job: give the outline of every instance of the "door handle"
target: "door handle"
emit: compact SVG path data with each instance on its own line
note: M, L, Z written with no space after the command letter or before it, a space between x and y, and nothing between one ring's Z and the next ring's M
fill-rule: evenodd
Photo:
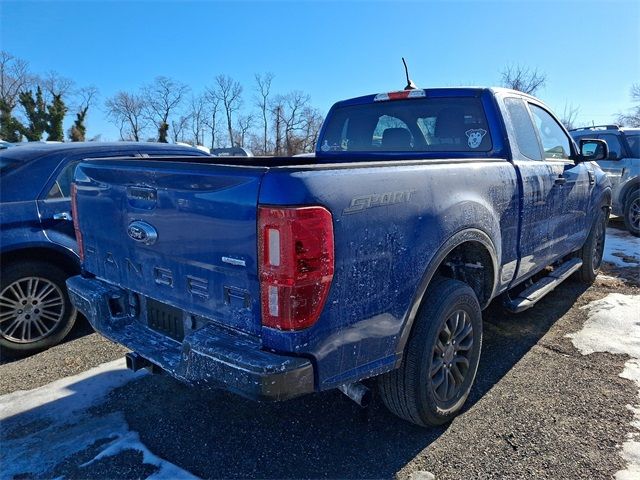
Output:
M588 169L589 183L590 185L594 185L595 183L595 175L593 171L589 170Z
M566 183L567 179L565 177L561 176L560 176L555 180L555 184L561 185Z
M72 221L72 216L70 212L58 212L53 215L53 220L59 220Z

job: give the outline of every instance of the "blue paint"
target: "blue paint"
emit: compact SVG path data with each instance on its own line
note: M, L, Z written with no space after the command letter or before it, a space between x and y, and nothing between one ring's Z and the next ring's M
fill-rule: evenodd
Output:
M373 95L340 102L333 107L321 133L315 158L225 159L226 166L166 160L162 164L152 161L99 160L81 163L76 173L81 228L85 244L85 271L97 277L95 282L128 296L131 291L180 308L187 323L202 318L206 324L258 340L263 350L312 360L317 391L382 373L397 366L419 302L436 267L453 247L466 240L487 248L489 284L482 305L582 246L598 209L609 204L609 183L596 164L563 160L532 160L520 153L503 99L513 96L533 105L544 106L534 98L501 89L426 89L426 98L477 98L484 111L491 148L482 152L412 152L392 153L327 151L321 149L332 117L339 108L373 103ZM328 298L317 324L296 333L261 327L257 255L256 213L258 205L322 205L332 213L335 242L335 273ZM158 242L147 247L129 239L126 227L134 220L146 222L158 230ZM140 205L126 189L135 184L158 192L153 205ZM146 357L160 365L180 361L163 359L162 351L144 348ZM136 340L109 327L109 337L134 348ZM571 157L577 158L576 147L565 130ZM99 329L110 321L103 317L89 320ZM225 263L226 256L244 261L246 266ZM144 311L126 320L145 323ZM232 302L226 293L230 288L239 293ZM415 100L397 100L399 108ZM203 378L211 374L204 371L192 374ZM183 349L191 337L187 333Z

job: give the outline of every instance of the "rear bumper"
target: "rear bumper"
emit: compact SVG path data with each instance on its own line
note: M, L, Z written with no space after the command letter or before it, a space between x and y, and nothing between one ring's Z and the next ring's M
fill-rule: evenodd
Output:
M161 333L147 327L135 307L129 307L128 292L98 280L75 276L66 281L70 298L77 309L85 315L96 331L117 343L122 344L170 375L186 383L213 388L222 388L256 400L284 400L315 391L313 365L308 359L279 355L261 350L259 341L254 338L209 324L186 335L181 343ZM113 307L125 305L125 309Z

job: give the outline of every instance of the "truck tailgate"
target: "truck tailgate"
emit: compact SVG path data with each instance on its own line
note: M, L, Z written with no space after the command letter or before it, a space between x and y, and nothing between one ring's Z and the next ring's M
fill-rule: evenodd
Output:
M257 204L260 182L266 168L192 163L185 158L168 161L110 159L82 162L76 171L76 197L79 227L84 248L84 269L98 278L135 292L148 299L143 305L157 305L154 299L169 307L158 315L169 317L173 307L250 334L258 334L260 325L259 284L257 274L257 235L256 226Z

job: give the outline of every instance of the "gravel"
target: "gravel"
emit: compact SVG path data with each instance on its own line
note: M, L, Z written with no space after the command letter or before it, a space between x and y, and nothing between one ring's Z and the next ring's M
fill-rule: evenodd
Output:
M210 392L189 388L167 377L146 375L113 391L103 404L89 411L93 417L120 411L129 427L153 453L202 478L388 478L415 479L504 478L607 478L624 467L619 449L631 427L632 412L625 405L634 403L636 392L633 383L620 377L626 356L601 353L582 356L565 335L580 330L588 314L581 307L612 292L638 294L640 289L619 279L602 276L590 289L569 280L533 309L519 315L507 315L495 304L486 311L483 354L476 382L463 413L448 426L424 430L393 417L376 399L368 410L362 410L337 391L313 395L283 403L258 404L224 392ZM122 356L125 350L95 334L88 334L34 356L0 366L0 393L30 389ZM78 466L95 452L82 452L58 465L50 476L118 478L139 478L153 472L134 450L126 450L108 461L98 462L88 470Z

